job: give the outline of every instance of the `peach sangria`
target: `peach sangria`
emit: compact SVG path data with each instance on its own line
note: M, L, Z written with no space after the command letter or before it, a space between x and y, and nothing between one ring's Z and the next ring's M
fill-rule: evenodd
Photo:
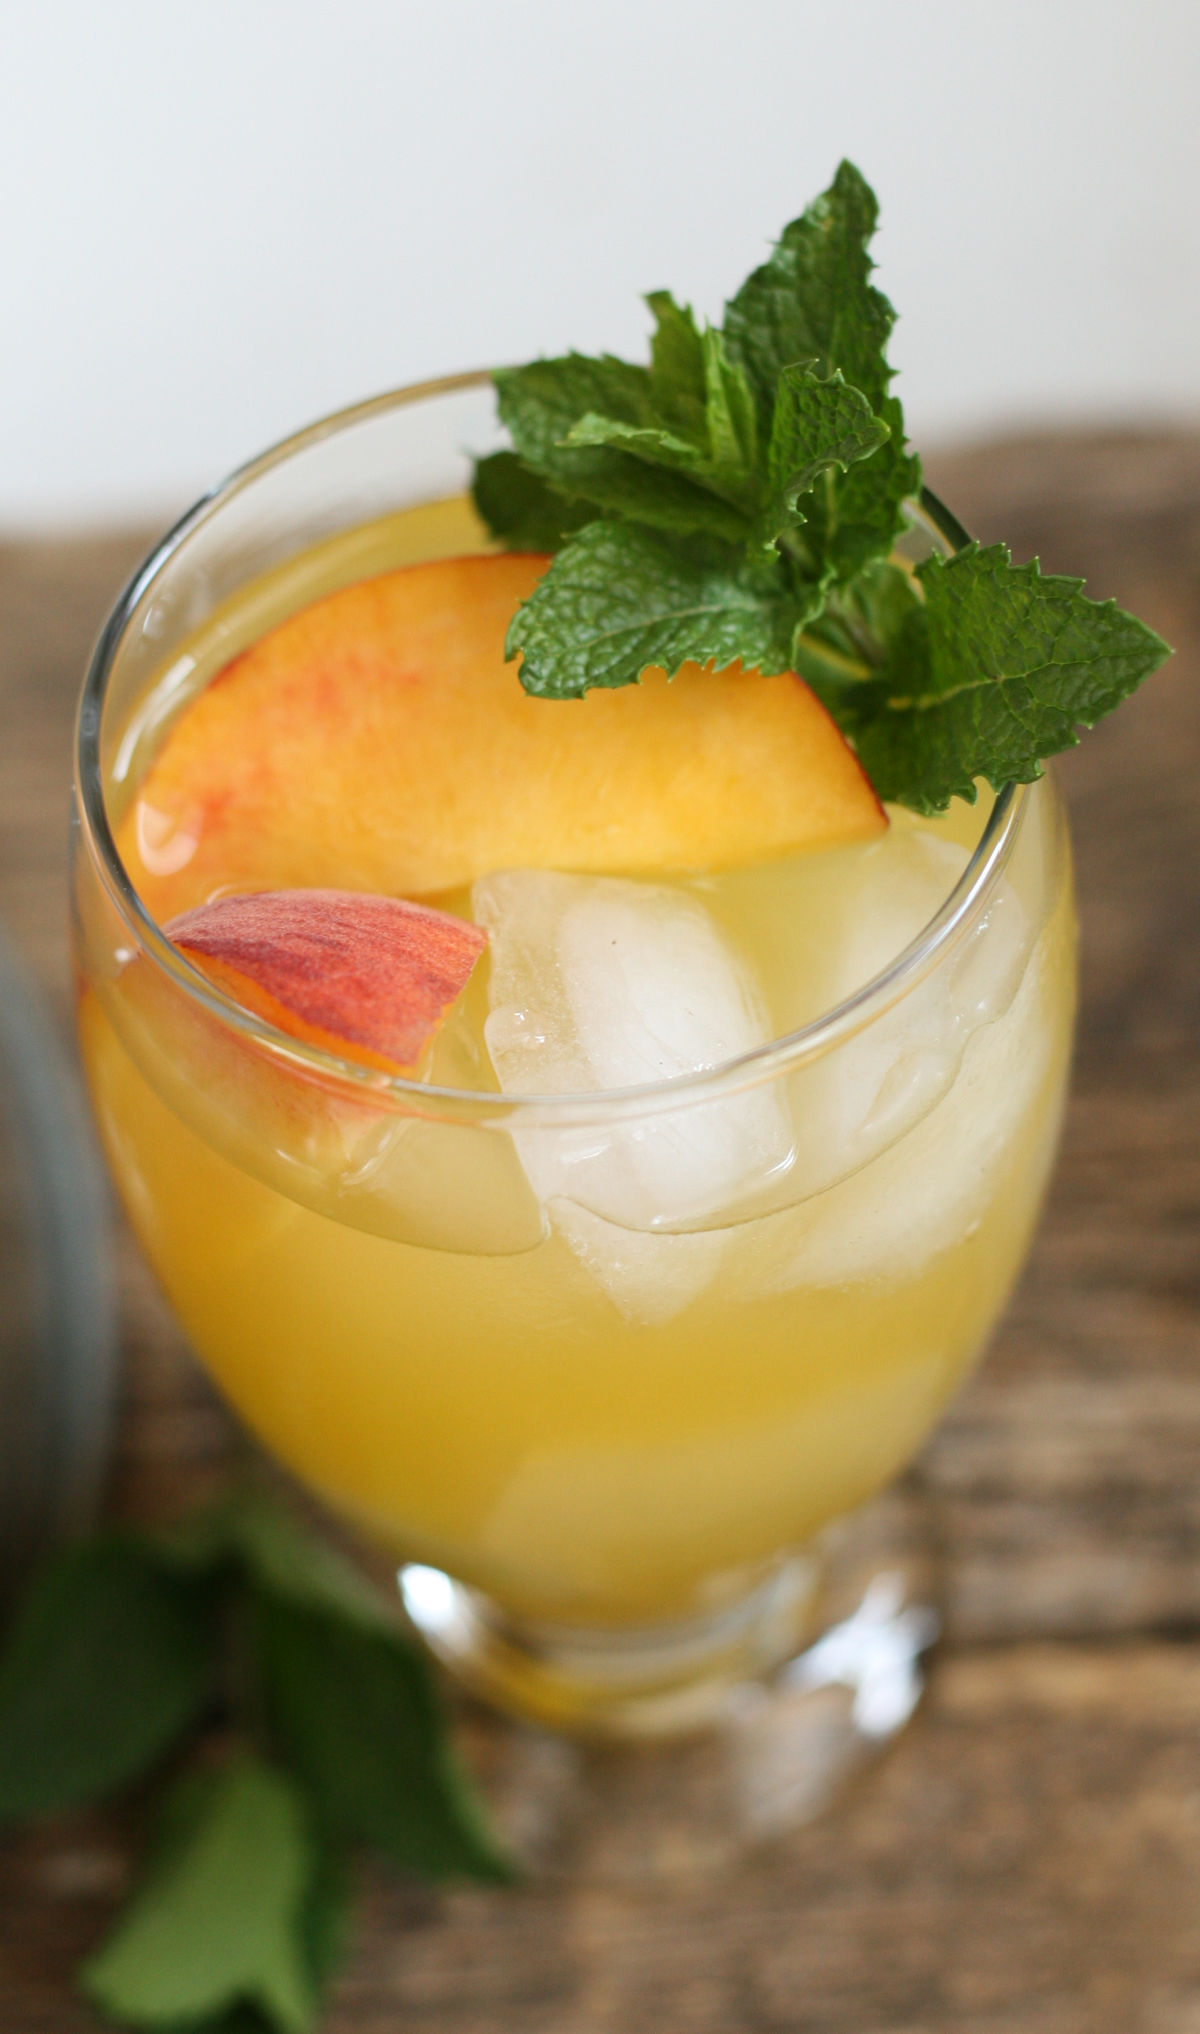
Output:
M1064 819L1041 761L1160 658L1141 624L968 540L921 486L881 358L890 312L868 282L866 188L847 165L710 330L660 295L650 367L576 357L394 394L318 424L238 473L168 536L123 596L98 649L81 710L74 889L83 1054L109 1160L133 1226L196 1351L255 1434L341 1516L403 1563L409 1609L469 1682L521 1712L600 1732L663 1730L712 1714L730 1687L791 1657L811 1634L811 1547L908 1463L981 1348L1022 1263L1052 1159L1066 1081L1074 994L1074 928Z

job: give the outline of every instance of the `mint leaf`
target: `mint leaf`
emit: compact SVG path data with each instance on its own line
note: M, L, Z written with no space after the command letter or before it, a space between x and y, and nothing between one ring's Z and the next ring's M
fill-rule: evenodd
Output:
M744 370L729 358L722 334L710 328L704 332L702 344L705 375L705 419L713 480L712 484L752 509L756 497L757 431L753 396Z
M721 335L710 329L698 338L703 391L702 405L691 398L671 400L668 406L677 423L666 421L666 412L658 421L633 423L589 411L572 426L565 441L567 448L608 446L685 475L725 499L744 514L752 514L757 496L755 415L752 396L743 371L728 361ZM713 527L711 515L696 510L696 529ZM668 397L677 397L677 391L667 390Z
M281 1597L263 1596L259 1608L260 1645L269 1720L289 1764L303 1776L324 1827L337 1837L373 1844L397 1865L429 1877L466 1876L495 1881L512 1877L511 1867L489 1832L472 1788L453 1753L443 1720L431 1668L425 1654L399 1630L370 1630Z
M823 507L827 524L831 511L827 503L816 505L805 499L824 475L869 457L889 438L888 426L873 414L863 393L845 383L839 370L826 379L818 376L810 363L787 367L780 376L768 452L769 503L763 527L763 544L774 547L791 533L795 535ZM818 577L823 558L800 538L791 546L795 555Z
M316 1996L322 1995L346 1953L353 1913L349 1876L344 1858L328 1846L317 1847L311 1882L296 1913L295 1940ZM150 1862L150 1876L159 1876L173 1868L195 1839L210 1812L214 1797L222 1782L222 1771L202 1766L178 1779L161 1805ZM183 2021L155 2016L151 2023L159 2034L272 2034L278 2023L274 2014L245 1999L197 2019L189 2015Z
M498 1879L512 1875L450 1742L430 1661L371 1585L327 1543L301 1530L283 1508L255 1492L245 1492L201 1515L169 1536L171 1556L186 1567L239 1566L251 1591L262 1704L269 1729L290 1767L302 1776L325 1828L340 1837L374 1844L400 1866L434 1877L453 1875Z
M726 665L736 660L766 672L786 669L797 615L787 602L783 579L766 571L752 577L728 549L698 540L669 542L652 531L601 521L589 525L560 553L529 599L518 608L509 629L505 654L522 656L520 679L526 690L542 697L577 698L593 686L614 687L635 683L648 666L661 666L672 677L686 661Z
M313 1881L296 1918L296 1941L318 1997L324 1993L348 1949L353 1910L348 1873L344 1859L328 1848L318 1851ZM258 2005L242 2003L199 2020L156 2022L158 2034L271 2034L277 2022Z
M189 1573L212 1575L231 1570L260 1590L300 1604L315 1607L370 1629L398 1629L381 1603L378 1593L365 1576L327 1541L301 1528L281 1502L256 1489L241 1490L155 1536L153 1544L159 1558Z
M658 407L651 371L603 356L595 361L575 354L495 374L499 412L525 465L565 496L584 500L612 514L657 528L685 533L702 531L737 542L744 535L744 522L737 509L690 476L688 462L704 463L703 447L680 437L672 418Z
M765 430L769 431L779 377L787 366L814 361L823 379L840 369L847 381L863 392L874 411L879 411L891 378L884 352L896 316L888 300L868 282L874 265L866 251L877 224L878 207L871 189L853 165L843 160L829 189L784 229L767 262L754 271L726 306L723 330L730 355L744 367L756 397Z
M297 1921L297 1941L318 1993L322 1993L347 1949L351 1911L348 1877L344 1861L327 1851L319 1855L316 1877ZM278 2022L258 2005L241 2003L202 2018L153 2022L157 2034L272 2034Z
M680 307L668 291L651 292L645 300L655 319L656 329L651 342L651 386L655 408L666 423L689 437L697 437L703 426L707 395L706 370L703 343L690 307Z
M1005 547L972 544L949 560L929 559L916 570L926 601L906 615L878 675L860 684L819 683L818 690L852 740L878 794L925 812L941 811L953 796L974 800L976 778L985 777L995 788L1040 777L1042 760L1077 743L1079 726L1089 726L1117 705L1170 653L1155 632L1110 602L1089 601L1078 578L1042 575L1036 562L1015 568Z
M0 1821L57 1811L98 1800L144 1773L168 1752L211 1699L214 1683L212 1610L206 1590L167 1572L147 1548L128 1536L113 1533L58 1554L29 1592L11 1630L0 1668Z
M81 1971L82 1986L99 2010L136 2027L197 2020L240 2005L256 2006L281 2034L306 2034L315 2024L319 2000L304 1930L318 1870L318 1852L303 1799L286 1774L248 1754L215 1775L189 1776L172 1801L158 1853L143 1884L120 1917L112 1935Z
M746 526L741 510L672 463L660 434L648 431L635 446L619 444L617 434L634 428L612 424L612 441L565 445L544 463L547 475L568 494L586 500L612 516L685 537L700 532L735 544L744 538Z
M573 353L561 357L537 360L519 368L498 370L493 375L500 417L509 430L518 453L536 471L544 471L564 445L574 424L593 412L634 427L653 427L664 421L655 401L651 370L606 355L594 358Z
M868 281L874 265L867 252L879 211L873 193L853 164L843 161L830 188L785 229L767 263L755 270L726 308L724 331L730 353L746 367L765 427L771 417L781 376L794 363L813 362L823 379L839 370L886 426L889 438L869 464L858 464L813 507L808 541L838 579L849 577L871 558L887 552L902 526L901 504L920 489L920 462L906 452L902 406L887 392L893 374L886 361L886 344L896 317L889 301Z
M476 461L472 490L473 503L484 524L511 550L553 553L576 530L597 513L588 504L563 497L511 452L502 451Z
M706 446L661 425L634 425L589 412L573 426L565 442L569 448L610 446L648 463L699 478L713 466Z
M904 450L903 412L895 398L887 396L879 406L879 418L892 434L873 456L857 462L817 501L809 518L811 539L835 580L844 583L875 560L886 556L906 525L905 504L919 494L921 483L920 461Z
M793 644L794 670L818 691L829 682L847 683L872 677L884 663L892 645L922 600L914 572L884 559L875 559L847 583L830 589L820 614L808 622Z
M354 1917L354 1906L350 1876L344 1857L326 1844L318 1850L315 1870L300 1912L298 1924L301 1947L312 1981L318 1992L322 1992L336 1973L349 1948Z

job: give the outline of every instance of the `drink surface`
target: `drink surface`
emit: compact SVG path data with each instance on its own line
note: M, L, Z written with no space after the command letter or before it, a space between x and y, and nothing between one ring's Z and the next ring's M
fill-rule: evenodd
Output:
M978 919L924 980L854 1036L755 1085L605 1124L453 1119L406 1104L324 1091L264 1059L148 980L148 963L93 968L80 1031L109 1155L138 1233L197 1349L237 1408L287 1464L398 1554L444 1567L519 1614L589 1626L686 1616L737 1594L776 1556L876 1490L912 1455L981 1345L1022 1261L1054 1148L1074 1000L1069 864L1052 788L1029 793L1010 859ZM932 917L963 873L985 817L982 805L931 823L900 812L876 839L718 871L496 869L431 901L488 926L491 950L418 1071L424 1083L502 1095L578 1093L658 1082L753 1051L822 1014L884 969ZM126 735L124 785L112 787L119 840L133 841L154 755L231 657L306 601L390 567L478 543L459 506L447 503L338 539L249 589L195 637L186 692L150 689ZM149 837L165 868L185 850L161 826Z

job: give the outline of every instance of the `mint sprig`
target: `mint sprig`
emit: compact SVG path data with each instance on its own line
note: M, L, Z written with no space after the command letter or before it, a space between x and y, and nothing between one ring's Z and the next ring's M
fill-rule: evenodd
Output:
M574 354L496 373L498 408L515 447L478 463L473 496L486 524L509 547L550 551L554 562L513 618L506 646L529 693L563 699L636 682L653 665L673 676L688 661L797 673L813 686L858 752L879 795L932 814L985 778L996 787L1040 776L1042 763L1123 698L1170 653L1154 632L1113 606L1087 601L1080 584L1012 566L1006 550L968 547L948 570L935 560L913 572L892 557L922 483L885 353L895 312L870 280L877 201L859 171L843 161L829 189L784 230L777 245L726 306L722 328L699 328L690 310L661 290L646 298L655 322L647 366Z
M1156 633L1109 601L1099 604L1084 597L1080 578L1042 574L1036 563L1014 568L1006 547L970 544L946 561L934 556L916 569L924 603L910 602L898 626L887 635L882 663L868 680L848 684L810 666L809 677L853 738L865 769L880 796L929 813L943 809L951 797L972 798L981 754L993 783L1030 781L1040 774L1041 759L1076 744L1079 726L1088 727L1116 707L1166 653Z
M285 1509L255 1493L213 1505L167 1532L108 1532L55 1558L19 1608L0 1662L0 1824L87 1805L168 1767L168 1789L143 1876L108 1939L84 1965L80 1982L96 2006L122 2025L193 2034L310 2034L348 1929L347 1862L359 1844L426 1878L506 1879L512 1872L450 1743L427 1656L366 1582L326 1545L301 1532Z

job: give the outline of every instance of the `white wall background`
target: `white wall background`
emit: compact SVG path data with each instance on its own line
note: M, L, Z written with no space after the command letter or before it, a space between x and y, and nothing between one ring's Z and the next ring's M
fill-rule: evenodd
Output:
M514 0L107 0L0 0L0 521L8 526L169 513L242 457L322 411L407 379L567 347L642 351L646 322L637 293L664 285L713 315L782 224L826 183L841 153L857 159L881 196L880 281L903 315L893 349L916 442L1041 420L1200 417L1200 7L1195 0Z

